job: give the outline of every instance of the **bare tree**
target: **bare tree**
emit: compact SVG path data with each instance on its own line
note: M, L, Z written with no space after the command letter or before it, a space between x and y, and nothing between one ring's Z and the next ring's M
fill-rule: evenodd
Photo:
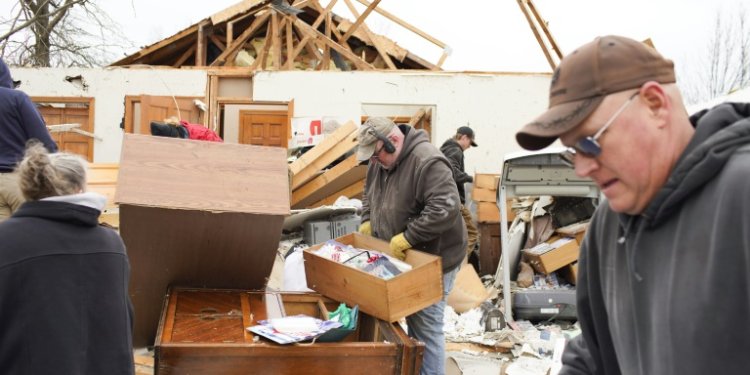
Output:
M750 86L750 21L747 10L740 4L738 8L733 8L730 14L717 11L714 20L713 31L704 50L697 48L694 57L686 60L686 64L678 68L679 81L687 103L694 104L707 101Z
M132 43L125 38L117 23L91 0L17 0L8 17L0 15L0 57L15 65L48 67L53 66L97 66L104 65L113 60L115 50L121 50Z

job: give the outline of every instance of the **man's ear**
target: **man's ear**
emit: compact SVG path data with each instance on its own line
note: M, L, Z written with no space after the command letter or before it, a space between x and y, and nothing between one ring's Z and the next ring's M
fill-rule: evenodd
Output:
M650 116L658 118L666 118L669 112L671 105L669 98L663 86L657 82L653 81L649 81L642 85L640 91L639 95L642 101L643 100L649 111Z

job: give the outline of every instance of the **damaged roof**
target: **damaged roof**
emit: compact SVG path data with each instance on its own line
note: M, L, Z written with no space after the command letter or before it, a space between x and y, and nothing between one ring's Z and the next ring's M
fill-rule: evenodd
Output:
M405 69L428 70L439 70L446 57L447 52L434 64L406 50L387 37L373 33L363 21L374 11L446 50L446 45L388 12L376 7L380 1L354 0L367 7L360 15L351 0L343 0L356 18L354 22L330 12L338 0L331 0L324 9L317 0L246 0L225 9L135 53L111 64L110 66L142 65L158 65L178 68L187 66L208 67L240 66L260 70L391 70Z

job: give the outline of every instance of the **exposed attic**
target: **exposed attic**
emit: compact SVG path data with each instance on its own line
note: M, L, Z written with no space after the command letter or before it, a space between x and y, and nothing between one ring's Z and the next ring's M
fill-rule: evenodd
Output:
M138 65L152 65L169 66L177 68L190 66L203 67L249 67L253 70L393 70L401 69L439 70L448 53L443 54L438 62L432 63L399 46L387 37L373 33L364 22L372 12L376 12L405 28L417 34L445 51L448 47L443 43L377 6L381 0L342 0L356 19L352 21L334 14L331 10L339 0L332 0L324 7L316 0L245 0L213 15L165 39L146 47L135 53L111 64L111 66ZM359 12L352 2L357 1L367 8Z

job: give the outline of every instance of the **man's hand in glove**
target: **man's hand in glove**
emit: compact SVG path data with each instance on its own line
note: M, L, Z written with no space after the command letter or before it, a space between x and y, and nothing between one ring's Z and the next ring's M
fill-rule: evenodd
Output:
M405 260L405 250L410 249L412 246L406 239L403 232L396 235L391 239L390 244L390 248L392 252L393 256L394 256L401 260Z
M358 231L360 234L371 236L372 234L372 230L370 221L366 221L360 225Z

